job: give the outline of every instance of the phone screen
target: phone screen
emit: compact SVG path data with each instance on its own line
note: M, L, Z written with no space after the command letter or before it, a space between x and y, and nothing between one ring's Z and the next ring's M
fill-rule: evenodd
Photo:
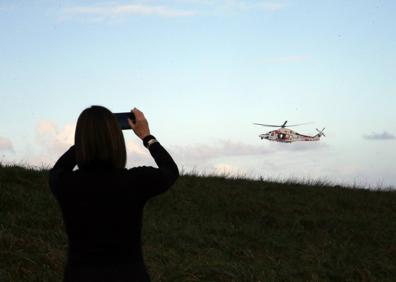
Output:
M115 117L116 117L117 121L120 126L122 130L126 130L131 129L131 128L128 122L128 118L130 118L132 121L133 122L135 121L135 117L133 113L134 112L125 112L123 113L114 113Z

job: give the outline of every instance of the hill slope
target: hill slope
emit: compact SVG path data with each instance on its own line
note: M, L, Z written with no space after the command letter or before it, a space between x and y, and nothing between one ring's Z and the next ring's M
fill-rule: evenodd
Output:
M226 179L219 177L182 176L169 192L150 201L146 206L143 232L145 259L153 281L371 281L393 281L396 274L396 192L309 186L305 185L272 183L239 179ZM67 243L58 206L49 191L47 181L48 171L40 171L18 167L5 167L0 165L0 281L61 281Z

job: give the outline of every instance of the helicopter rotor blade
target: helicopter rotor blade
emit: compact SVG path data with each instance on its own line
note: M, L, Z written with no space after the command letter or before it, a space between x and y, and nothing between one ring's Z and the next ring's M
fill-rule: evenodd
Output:
M288 127L301 126L302 125L311 124L314 122L308 122L304 123L296 124L285 126Z
M288 121L286 121L281 125L273 125L267 124L255 123L253 124L258 125L270 127L282 127L280 128L291 127L299 126L301 125L312 124L313 122L302 123L298 124L286 125Z
M274 125L262 124L258 123L254 123L252 124L259 125L269 127L281 127L281 125Z

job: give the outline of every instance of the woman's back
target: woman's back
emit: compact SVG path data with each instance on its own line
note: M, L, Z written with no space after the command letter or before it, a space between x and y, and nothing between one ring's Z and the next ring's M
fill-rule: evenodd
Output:
M178 168L171 157L160 143L156 142L149 146L149 150L159 168L149 167L138 167L130 169L109 167L109 163L93 162L88 166L72 171L76 164L76 157L75 146L71 147L57 162L50 172L50 187L61 208L69 243L65 281L149 281L142 254L141 239L142 216L145 203L150 198L168 190L178 177Z

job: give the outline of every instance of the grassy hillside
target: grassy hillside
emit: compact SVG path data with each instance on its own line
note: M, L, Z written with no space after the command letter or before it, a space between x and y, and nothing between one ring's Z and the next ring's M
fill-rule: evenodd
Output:
M143 231L145 258L153 281L331 281L395 281L396 273L396 192L288 184L271 183L258 181L212 177L182 176L171 191L150 201L146 207ZM0 281L61 281L67 243L58 206L49 191L47 180L48 171L40 171L16 167L5 167L0 165Z

